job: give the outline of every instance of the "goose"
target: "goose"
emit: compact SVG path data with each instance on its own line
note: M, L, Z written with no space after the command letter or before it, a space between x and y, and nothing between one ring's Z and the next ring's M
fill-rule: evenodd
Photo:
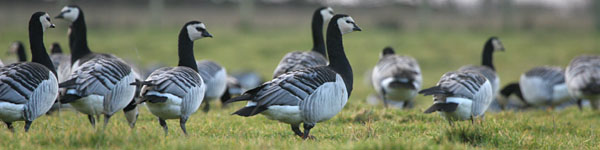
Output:
M70 5L64 7L56 18L63 19L71 22L69 30L69 46L71 50L71 70L72 72L67 81L61 82L58 87L66 89L66 94L60 98L60 103L69 103L78 111L87 115L92 127L95 127L96 117L99 121L100 116L104 114L104 128L106 128L110 118L117 111L121 110L127 106L133 98L136 87L128 84L135 80L135 74L132 68L121 59L113 55L109 54L93 53L89 48L87 44L86 26L83 12L80 7L74 5Z
M9 52L10 53L15 54L16 52L17 56L17 62L25 62L27 61L27 57L24 44L20 41L15 41L11 46Z
M503 51L505 50L503 45L501 41L496 37L490 37L486 42L483 49L482 58L482 62L481 66L467 65L463 66L458 70L461 71L473 71L478 72L485 76L490 82L492 86L493 92L493 98L494 96L495 98L499 91L499 87L500 79L497 74L495 68L493 64L493 53L496 51Z
M566 69L565 76L568 92L572 98L577 99L577 103L580 109L582 108L582 99L586 99L590 101L592 109L597 110L600 104L600 56L596 55L583 55L575 58L571 61Z
M418 62L413 58L409 56L404 56L396 55L393 48L387 47L381 52L380 59L372 71L371 79L373 86L383 101L385 107L391 104L400 108L408 108L412 107L412 101L421 87L422 79L420 68Z
M500 110L515 109L521 109L531 107L531 106L528 102L523 99L525 99L521 91L521 90L520 86L518 82L512 82L503 87L500 91L499 94L497 101L499 106L498 106ZM518 101L514 101L513 99L510 99L510 96L514 94L516 96ZM493 106L493 101L492 104Z
M533 106L549 106L550 108L554 108L559 105L570 100L570 99L565 81L565 76L564 71L562 68L554 66L542 66L533 68L526 72L521 75L519 83L519 87L521 91L523 97L527 104Z
M230 99L226 103L241 101L250 101L247 106L233 113L237 115L246 117L253 116L260 113L271 119L290 124L292 129L296 135L306 139L310 137L309 132L317 123L328 120L340 112L345 105L352 91L353 79L352 69L344 51L342 39L342 35L355 31L362 31L350 16L342 14L337 14L332 19L327 28L327 47L330 64L325 66L312 67L285 73L272 80L267 82L256 88L247 91L240 96ZM299 128L300 123L303 123L304 134Z
M50 47L50 53L51 51L50 57L56 69L57 73L58 81L59 83L63 82L67 80L71 72L71 66L70 62L71 58L69 54L63 54L62 48L58 42L54 42ZM51 113L59 110L65 108L73 108L68 104L61 104L60 101L56 101L54 105L52 107L47 113ZM66 90L64 89L59 89L59 94L58 99L59 99L65 94Z
M274 71L273 78L275 78L284 73L296 70L301 70L307 68L319 66L323 66L327 65L326 53L325 44L323 40L323 24L331 19L334 14L333 9L329 7L320 7L313 13L311 29L312 29L313 47L311 51L298 51L287 53L281 60Z
M142 97L142 102L146 102L146 106L152 114L158 117L159 123L163 128L166 135L169 131L165 119L180 119L180 125L183 133L187 135L186 127L185 125L190 116L197 111L204 98L207 86L198 71L193 52L193 42L199 39L212 36L207 30L205 24L199 21L190 21L185 24L180 31L178 39L178 49L179 63L177 67L166 67L158 69L150 74L146 80L142 82L131 83L142 87L141 95Z
M58 83L53 65L45 49L43 41L43 32L48 28L54 28L54 24L50 23L50 18L48 14L44 12L35 12L31 17L29 23L29 35L32 57L32 62L22 62L16 63L0 68L0 118L7 126L9 130L14 131L12 124L15 121L25 121L24 129L26 133L34 120L48 111L56 99L58 92Z
M472 71L457 71L453 72L449 72L444 74L438 82L436 86L419 91L419 93L426 96L433 95L434 100L434 104L423 112L426 113L438 112L443 117L452 125L452 121L466 120L470 119L472 123L474 118L482 117L493 100L493 95L491 83L487 78L478 72Z
M225 92L227 84L227 76L226 69L219 64L214 61L208 60L203 60L195 62L197 63L198 72L201 76L207 87L206 92L204 95L204 101L203 99L204 104L203 111L208 112L210 108L209 101L220 98Z

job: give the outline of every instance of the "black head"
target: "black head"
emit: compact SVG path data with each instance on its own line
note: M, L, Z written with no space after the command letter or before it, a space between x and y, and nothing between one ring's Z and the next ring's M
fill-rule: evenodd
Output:
M390 46L386 47L385 47L382 52L382 55L395 54L395 53L394 49Z
M504 51L505 49L501 41L495 36L493 36L489 38L486 43L486 46L492 46L493 50L496 51Z
M50 47L52 55L53 54L62 54L62 49L59 44L58 42L54 42Z
M201 38L208 37L213 37L213 35L208 32L205 24L199 21L191 21L189 22L188 22L184 25L182 30L187 30L187 32L186 32L188 35L190 40L193 41Z

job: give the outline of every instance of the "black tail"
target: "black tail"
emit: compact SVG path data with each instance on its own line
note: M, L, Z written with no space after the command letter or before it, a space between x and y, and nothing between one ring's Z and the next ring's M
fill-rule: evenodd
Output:
M61 104L62 103L64 104L69 103L81 98L81 96L71 94L67 94L62 96L61 96L59 100Z
M419 94L422 94L426 96L430 95L439 94L447 94L449 93L445 91L445 90L438 86L435 86L433 87L419 91Z
M220 98L221 102L221 103L225 103L227 100L231 99L231 95L229 91L229 86L227 86L224 92Z
M262 85L258 87L247 91L243 94L240 96L232 98L226 101L225 100L225 104L239 101L245 101L252 100L254 99L254 95L264 87L264 85Z
M246 117L253 116L262 112L267 109L265 107L249 106L250 107L245 107L237 111L232 114L233 116L233 114Z
M143 95L142 101L139 103L143 102L148 101L146 102L155 103L163 103L167 101L167 99L168 98L159 96L153 95L145 95L144 97Z
M451 112L455 111L458 105L457 103L436 103L434 104L426 110L425 109L424 113L431 113L436 111Z
M76 78L72 78L74 79L71 79L61 83L59 83L59 88L71 88L75 86L76 84L77 86L76 82Z

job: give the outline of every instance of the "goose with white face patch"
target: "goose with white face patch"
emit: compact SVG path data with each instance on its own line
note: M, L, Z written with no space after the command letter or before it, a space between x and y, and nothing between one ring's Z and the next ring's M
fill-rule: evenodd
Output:
M44 46L43 39L43 32L48 28L54 28L54 25L50 22L50 18L46 12L36 12L31 17L29 24L29 35L32 57L32 62L24 62L16 63L0 68L0 119L5 123L10 130L14 130L11 122L18 121L25 121L25 131L27 132L34 120L48 111L55 101L58 94L58 82L56 76L56 72Z
M275 78L284 73L297 70L300 70L312 67L323 66L327 65L326 52L326 47L323 38L323 24L329 21L334 14L333 9L329 7L321 7L316 10L313 14L311 27L312 31L313 47L311 51L298 51L287 53L282 59L274 71L273 78Z
M25 51L25 47L23 43L21 41L17 41L12 43L8 52L10 54L16 54L17 58L17 62L26 62L27 60L27 55Z
M499 87L500 79L496 72L496 70L493 64L493 53L497 51L503 51L505 50L503 45L501 41L496 37L490 37L486 42L483 49L482 58L482 62L481 66L467 65L463 66L458 70L461 71L473 71L478 72L485 76L490 82L492 86L493 92L493 98L494 96L495 98L499 91Z
M69 47L71 50L71 68L72 72L67 80L59 84L60 87L66 89L66 94L60 98L60 103L69 103L78 111L87 115L91 125L95 127L96 117L99 121L100 116L104 114L104 128L108 124L110 117L127 106L132 101L135 91L135 86L128 85L135 80L135 73L133 69L121 59L113 55L109 54L93 53L88 47L85 21L83 11L77 6L72 5L64 7L56 18L64 19L71 22L69 30ZM127 119L131 121L136 119Z
M347 15L339 14L334 16L327 29L327 49L330 62L327 66L312 67L300 70L285 73L272 80L267 82L256 88L247 91L240 96L228 100L227 103L238 101L250 101L247 106L235 112L234 114L247 117L256 115L260 113L273 120L277 120L291 125L291 127L295 134L305 139L309 137L309 131L319 122L328 120L340 112L345 105L352 91L353 79L352 69L344 51L342 39L342 35L348 33L355 31L361 31L352 18ZM304 134L298 127L303 122Z
M166 67L158 69L151 74L145 81L133 83L142 86L141 97L142 102L146 102L146 106L153 115L157 116L160 124L163 128L166 135L169 131L165 119L180 119L180 125L183 133L187 135L186 127L185 125L190 116L198 109L204 98L206 89L206 85L198 71L197 65L195 61L193 50L193 42L198 39L212 36L206 29L205 24L198 21L190 21L183 26L179 34L178 45L178 50L179 62L177 67Z
M383 101L385 107L392 106L396 108L408 108L412 107L412 101L421 87L422 79L421 71L418 63L414 58L407 56L396 55L392 47L386 47L382 52L379 61L373 70L371 76L372 77L371 81L376 91Z
M209 60L202 60L197 62L198 71L201 76L207 87L203 102L204 102L203 112L208 112L210 108L209 104L211 100L219 99L225 92L227 85L227 76L226 69L217 63L213 61Z
M439 112L441 116L448 120L451 125L453 121L466 120L470 119L472 122L474 118L483 116L493 99L493 95L491 83L484 76L477 72L469 71L459 71L455 72L450 72L443 74L436 86L422 90L419 93L426 96L433 95L434 100L434 104L425 111L425 113Z
M575 58L571 61L566 69L566 80L567 88L569 93L573 98L577 99L579 107L581 108L583 98L590 101L593 110L597 110L600 106L600 56L594 55L583 55Z

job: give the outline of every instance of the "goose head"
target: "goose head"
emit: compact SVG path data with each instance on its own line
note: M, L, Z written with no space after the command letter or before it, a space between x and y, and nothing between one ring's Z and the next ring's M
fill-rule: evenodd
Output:
M492 47L495 52L496 51L504 51L505 49L502 43L499 39L500 38L494 37L490 37L487 43L487 45L493 46Z
M207 30L206 26L204 23L197 21L191 21L187 23L186 22L185 28L186 26L187 33L189 37L190 40L193 41L206 37L213 37Z
M380 58L382 58L387 55L394 55L395 53L394 49L392 47L388 46L389 47L385 47L382 52L380 56Z
M81 12L80 8L78 6L74 5L70 5L62 8L60 14L54 18L69 20L67 21L74 22L76 21L79 16Z
M49 15L45 12L37 12L33 14L30 23L33 27L41 27L43 33L46 29L51 28L55 28L55 25L52 23L51 23ZM38 24L40 25L37 25Z
M322 16L323 22L327 22L335 15L333 9L330 7L323 7L319 9L320 15Z
M337 22L338 27L341 33L341 34L345 34L350 33L354 31L362 31L362 29L356 25L356 24L352 17L344 14L337 14L339 15L335 15L332 19L335 19Z

